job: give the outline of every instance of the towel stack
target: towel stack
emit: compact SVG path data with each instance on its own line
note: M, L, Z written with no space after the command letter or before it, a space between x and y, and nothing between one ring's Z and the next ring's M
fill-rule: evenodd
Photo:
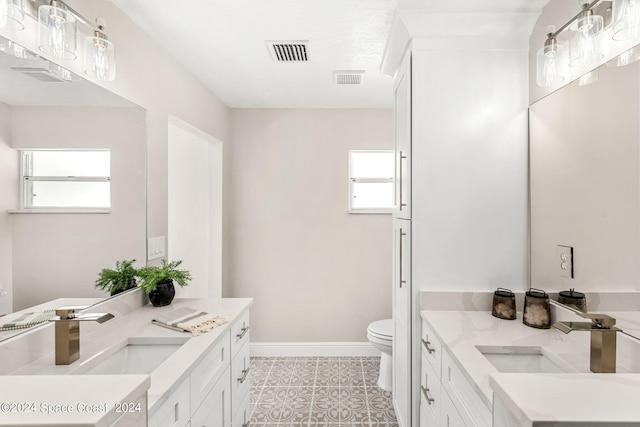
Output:
M191 332L193 336L206 332L228 322L227 317L212 315L196 309L184 307L156 316L152 321L152 323L175 330Z

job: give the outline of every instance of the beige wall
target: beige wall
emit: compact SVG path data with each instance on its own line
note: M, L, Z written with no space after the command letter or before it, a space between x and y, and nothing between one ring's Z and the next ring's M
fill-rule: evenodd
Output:
M640 65L636 63L625 67L601 67L598 83L582 87L569 85L532 105L530 117L531 209L531 282L533 286L552 291L574 288L579 291L633 291L639 289L640 281L640 175L640 129L638 122L640 115ZM555 248L559 245L574 247L574 279L560 276L560 260Z
M223 258L228 277L223 286L223 295L230 297L255 297L255 304L252 309L252 342L365 342L368 322L391 317L391 215L351 215L347 213L348 191L348 149L393 149L393 119L391 110L232 110L232 145L227 149L225 211L228 239Z
M137 259L137 265L144 264L146 253L145 143L146 137L145 112L136 108L15 107L11 109L12 148L109 148L111 153L111 210L109 214L12 214L12 256L13 260L14 310L18 310L60 297L83 297L106 296L104 292L98 291L93 287L97 273L103 268L114 266L117 259Z

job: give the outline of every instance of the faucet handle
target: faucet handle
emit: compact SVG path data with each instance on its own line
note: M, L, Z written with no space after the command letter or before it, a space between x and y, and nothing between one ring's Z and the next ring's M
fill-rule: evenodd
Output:
M593 324L599 328L609 329L613 327L616 323L616 319L610 316L605 314L589 313L584 313L580 316L591 320Z

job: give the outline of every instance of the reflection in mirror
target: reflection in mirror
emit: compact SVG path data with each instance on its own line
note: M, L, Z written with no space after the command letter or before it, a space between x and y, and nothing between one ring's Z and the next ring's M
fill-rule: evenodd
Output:
M579 80L568 85L530 106L531 283L532 287L563 291L575 288L587 294L587 303L591 311L590 294L601 292L637 293L640 280L640 131L640 68L637 62L623 67L601 66L597 71L597 79L591 76L591 84L581 85ZM561 256L565 248L570 248L573 255L569 267ZM640 324L639 306L635 308L636 323ZM629 329L619 322L621 329Z
M0 313L0 324L17 312L32 307L42 308L51 301L63 302L67 299L88 298L82 304L95 302L108 297L108 293L96 289L94 285L98 273L104 268L112 268L118 260L135 258L137 266L144 265L146 257L146 113L144 109L100 87L5 40L0 38ZM110 208L103 213L46 213L24 213L20 209L20 173L19 150L70 149L110 150ZM0 340L5 338L0 331Z

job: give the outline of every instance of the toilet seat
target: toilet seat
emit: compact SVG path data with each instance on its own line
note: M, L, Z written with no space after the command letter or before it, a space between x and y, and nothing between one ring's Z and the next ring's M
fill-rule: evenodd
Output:
M369 336L378 340L392 342L393 338L393 319L385 319L373 322L368 326L367 332Z

